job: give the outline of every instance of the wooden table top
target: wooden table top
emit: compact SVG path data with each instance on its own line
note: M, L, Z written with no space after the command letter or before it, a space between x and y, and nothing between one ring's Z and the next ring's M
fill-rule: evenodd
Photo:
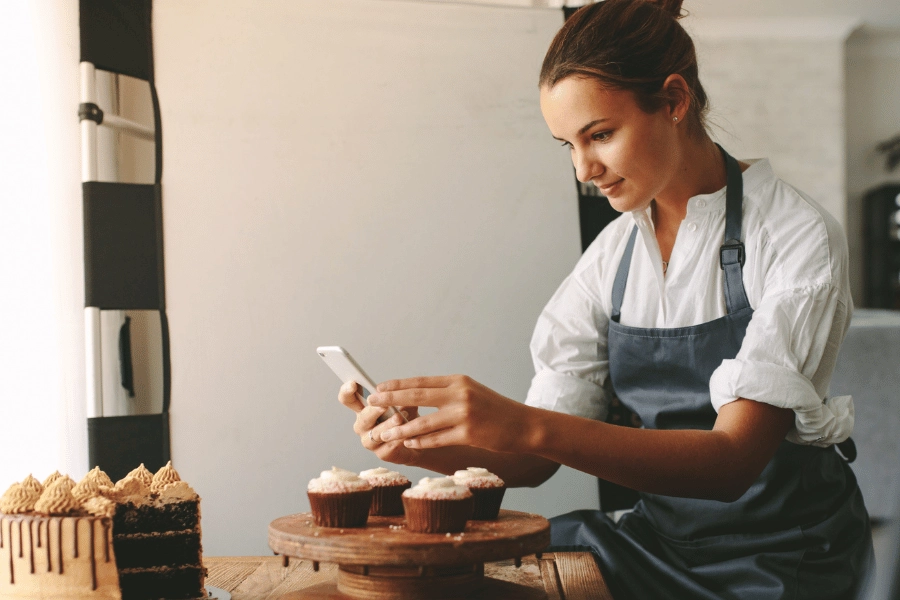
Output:
M287 567L283 566L282 557L204 557L204 563L208 570L207 584L230 592L233 600L276 600L283 595L315 585L332 581L336 578L337 568L335 564L322 563L318 572L314 571L311 561L292 559ZM544 553L539 560L534 555L523 557L521 566L516 569L513 560L486 563L484 568L486 576L527 586L544 592L549 600L613 600L590 553L582 552L562 553Z

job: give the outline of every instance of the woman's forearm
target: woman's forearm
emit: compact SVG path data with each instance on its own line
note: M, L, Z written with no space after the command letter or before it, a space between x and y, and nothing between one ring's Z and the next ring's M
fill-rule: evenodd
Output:
M522 451L535 453L547 459L636 490L667 495L732 501L741 496L757 477L774 453L793 421L791 412L743 399L742 404L729 408L723 423L718 422L714 430L659 430L628 428L554 412L537 410L530 411Z

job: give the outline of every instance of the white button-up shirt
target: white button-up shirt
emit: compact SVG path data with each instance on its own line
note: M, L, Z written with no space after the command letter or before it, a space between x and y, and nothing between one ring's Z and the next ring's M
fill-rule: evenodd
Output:
M786 438L795 443L825 446L843 441L852 432L854 415L852 396L826 398L838 351L850 322L853 306L849 288L847 243L839 223L815 202L775 176L767 160L755 160L743 174L744 190L742 231L746 254L742 280L754 313L737 357L722 362L710 379L711 402L715 410L741 397L795 410L795 426ZM725 238L725 188L714 193L691 197L664 275L661 256L649 210L623 214L600 233L543 309L532 336L531 349L536 372L525 402L529 405L595 419L604 419L613 392L609 376L607 337L613 281L631 231L636 223L639 230L622 307L621 324L645 328L691 327L726 315L719 249Z

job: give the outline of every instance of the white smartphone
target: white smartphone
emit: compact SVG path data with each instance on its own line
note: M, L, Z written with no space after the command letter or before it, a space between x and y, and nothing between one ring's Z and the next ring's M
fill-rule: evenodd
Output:
M317 348L317 353L339 378L344 383L354 381L360 386L364 401L376 389L376 385L347 351L342 346L322 346ZM382 422L399 413L404 422L408 422L405 416L394 407L389 407L381 417L377 421Z

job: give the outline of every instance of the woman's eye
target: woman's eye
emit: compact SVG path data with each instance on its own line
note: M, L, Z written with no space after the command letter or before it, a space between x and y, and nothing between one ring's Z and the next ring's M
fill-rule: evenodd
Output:
M602 131L596 133L591 136L593 141L598 141L602 142L607 141L611 137L612 133L611 131Z
M573 146L568 142L564 142L560 145L563 147L573 148Z

